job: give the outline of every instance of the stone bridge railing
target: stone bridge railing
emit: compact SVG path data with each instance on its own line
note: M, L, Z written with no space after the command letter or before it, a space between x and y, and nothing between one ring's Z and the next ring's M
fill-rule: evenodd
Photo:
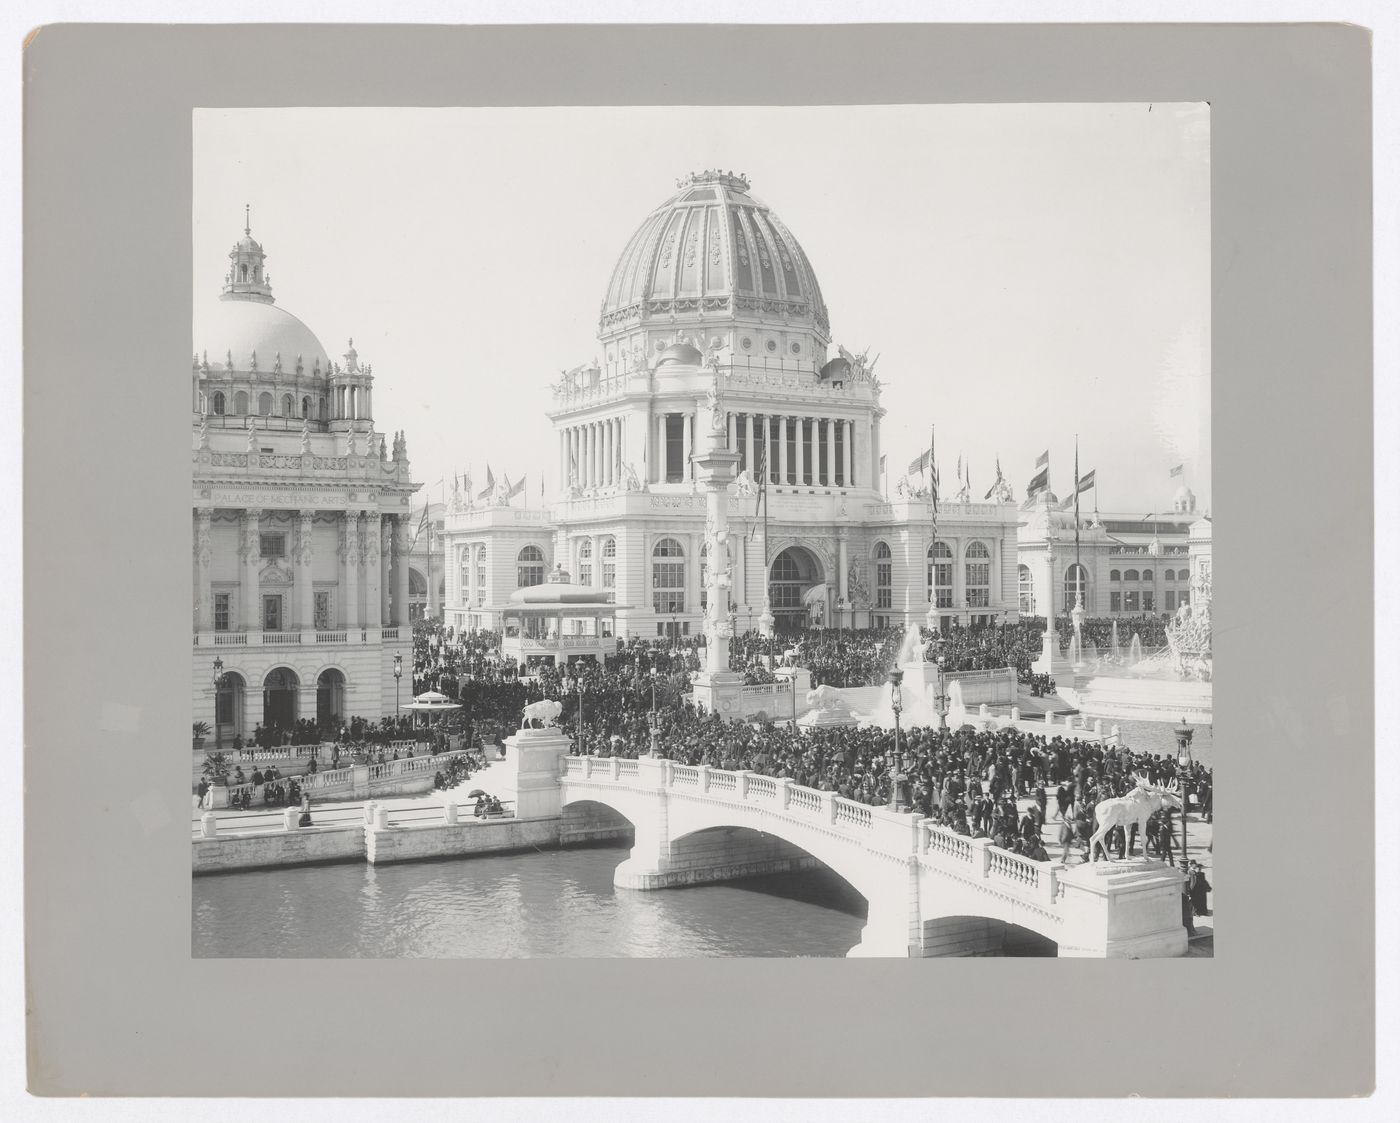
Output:
M969 883L984 883L988 891L1016 896L1043 908L1053 908L1059 897L1057 874L1064 868L1056 862L1037 862L995 846L987 839L971 839L913 814L867 805L833 793L800 786L789 778L776 778L745 771L726 771L707 766L685 766L672 761L569 756L564 759L564 779L617 785L621 787L650 786L638 775L641 767L655 767L658 785L672 796L694 795L769 811L800 825L814 826L840 835L853 845L867 847L885 855L915 857L929 872L943 872Z

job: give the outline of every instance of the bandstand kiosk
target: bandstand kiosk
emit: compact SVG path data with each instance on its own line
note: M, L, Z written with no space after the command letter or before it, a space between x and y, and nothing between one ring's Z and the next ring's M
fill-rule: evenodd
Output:
M501 655L507 659L514 658L521 667L528 667L532 661L551 660L560 667L576 659L593 659L600 663L617 651L616 624L617 607L612 590L570 584L567 572L557 566L544 583L516 590L507 603L492 607L491 611L499 613L502 623Z

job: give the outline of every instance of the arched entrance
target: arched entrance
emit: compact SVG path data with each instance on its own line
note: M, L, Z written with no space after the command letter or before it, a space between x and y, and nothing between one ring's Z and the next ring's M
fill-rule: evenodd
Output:
M246 689L246 682L241 673L230 671L224 673L217 696L215 709L216 739L229 738L243 733L243 718Z
M409 572L409 615L410 621L414 622L424 619L427 605L427 582L422 573L417 569L410 567Z
M777 632L789 634L800 631L810 623L826 624L824 578L819 561L810 550L800 546L790 546L781 551L774 559L769 573L769 601Z
M317 705L316 720L318 724L324 726L344 719L346 715L344 702L346 681L343 673L338 668L328 668L319 675L317 681Z
M263 715L262 724L265 729L292 728L298 717L299 678L290 668L278 667L269 672L263 683Z

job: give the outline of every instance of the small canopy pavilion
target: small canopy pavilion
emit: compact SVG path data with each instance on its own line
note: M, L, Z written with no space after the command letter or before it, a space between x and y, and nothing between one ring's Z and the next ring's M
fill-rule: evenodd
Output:
M494 606L492 611L500 613L503 627L502 655L528 667L532 661L552 660L558 666L577 659L590 658L602 663L605 656L616 652L616 606L613 590L570 584L566 571L557 568L545 583L516 590L506 604Z

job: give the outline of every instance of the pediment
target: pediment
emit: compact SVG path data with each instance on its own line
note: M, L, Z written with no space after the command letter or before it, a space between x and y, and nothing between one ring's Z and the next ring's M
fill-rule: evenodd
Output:
M293 585L293 575L290 569L280 566L275 562L271 562L259 573L259 585Z

